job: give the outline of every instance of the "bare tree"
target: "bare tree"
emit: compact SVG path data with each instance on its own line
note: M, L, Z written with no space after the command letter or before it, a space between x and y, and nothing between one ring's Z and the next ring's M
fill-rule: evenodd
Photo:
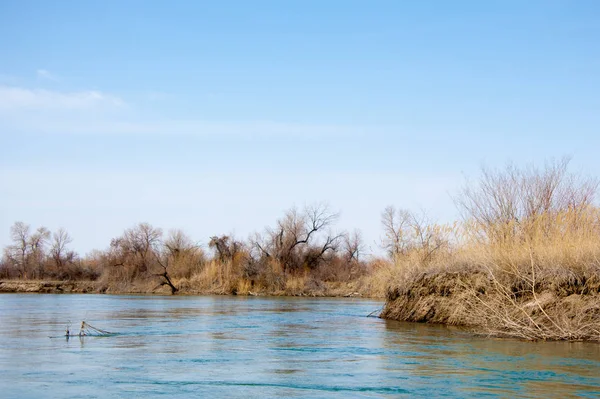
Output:
M13 244L5 248L5 256L8 260L8 261L18 272L19 277L24 278L28 278L28 266L27 268L30 236L30 226L22 222L15 222L10 229L10 236Z
M18 276L22 278L30 278L41 277L43 273L43 265L46 257L45 246L50 237L50 233L45 227L41 227L32 233L30 226L22 222L17 222L10 228L10 233L13 244L6 247L4 251L6 262L11 265L13 269L17 270Z
M426 264L430 262L436 253L445 248L449 248L449 241L447 232L445 228L436 224L423 212L420 215L412 214L410 220L410 226L413 232L413 237L412 247L419 255L421 264Z
M339 247L340 241L343 237L343 233L338 235L327 235L320 245L315 245L307 248L304 252L304 259L303 264L308 267L312 269L316 268L322 261L327 261L327 255L336 253Z
M598 179L585 177L567 172L570 158L564 158L560 160L547 162L542 170L532 166L520 169L510 164L502 170L482 169L481 177L476 185L467 185L455 200L465 219L476 225L479 232L480 239L500 242L527 234L527 224L544 216L555 215L562 212L570 212L576 215L589 208L593 203L599 184Z
M347 233L343 235L343 246L344 260L348 263L359 262L362 254L364 250L364 245L363 241L362 234L359 230L355 230L351 233Z
M44 270L44 263L46 256L46 245L51 236L51 232L47 228L43 227L39 227L30 237L29 245L30 247L30 263L35 272L37 278L41 278L43 274Z
M449 247L449 241L447 229L431 221L425 212L418 214L402 209L398 210L392 206L387 206L382 215L381 221L384 229L384 237L382 241L382 246L387 250L390 257L394 259L411 254L417 254L421 263L425 264L431 261L433 256L441 249Z
M212 236L209 243L209 247L214 249L219 260L219 261L224 262L228 261L233 260L235 256L242 248L243 244L236 240L226 235L219 236Z
M73 240L67 231L63 228L59 228L52 236L52 241L50 251L50 255L53 260L55 265L58 269L62 269L65 265L65 264L73 262L76 256L75 252L69 250L67 247Z
M164 240L164 245L169 252L173 257L177 257L182 255L189 251L197 249L198 245L191 240L183 231L178 229L174 229L169 231L168 237Z
M180 230L171 230L166 239L162 239L163 234L161 229L154 227L147 223L140 223L134 227L126 230L123 235L112 240L108 258L111 265L119 267L115 277L129 279L155 277L160 278L160 285L168 285L173 295L180 290L173 279L173 272L177 273L180 267L189 267L192 263L202 259L201 249L186 235Z
M204 264L205 258L203 250L197 243L193 241L181 230L170 230L168 235L163 242L164 247L163 250L169 257L169 268L172 275L180 277L190 277L195 273L199 272Z
M410 243L412 214L408 211L404 209L397 209L391 205L384 209L381 216L381 223L384 230L384 237L382 240L382 247L387 250L389 256L393 258L407 252L409 248Z
M170 288L172 296L178 292L178 288L174 284L169 273L169 267L172 261L174 255L170 248L165 245L164 246L163 250L159 252L154 252L156 262L161 269L161 271L157 273L154 273L154 275L162 279L160 285L166 285Z
M256 249L260 257L275 259L281 263L285 271L296 269L303 265L313 267L323 259L325 255L336 250L342 235L333 233L329 230L339 215L331 211L327 205L320 203L308 206L301 211L296 208L289 209L281 219L277 221L275 227L266 229L265 235L256 234L251 240L252 247Z
M156 258L156 254L160 251L162 232L161 228L155 228L147 223L141 223L136 226L126 230L122 236L111 240L111 255L113 266L127 266L133 269L133 275L136 275L147 272L151 264Z

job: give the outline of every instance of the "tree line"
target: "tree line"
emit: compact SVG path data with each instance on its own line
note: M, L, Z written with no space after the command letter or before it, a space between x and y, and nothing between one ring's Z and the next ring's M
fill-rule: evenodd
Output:
M70 248L73 238L63 227L52 233L44 226L36 229L22 222L16 222L10 229L11 244L5 246L0 264L0 277L8 279L104 280L108 282L131 283L137 281L152 281L169 287L172 293L179 292L177 281L190 278L201 273L209 264L229 268L236 277L248 281L251 286L285 286L286 277L310 273L316 280L331 281L348 281L364 274L368 263L364 256L365 246L360 231L342 232L334 230L339 213L333 212L324 202L299 208L291 208L270 227L255 233L246 240L239 240L227 235L216 235L209 238L207 247L203 247L179 229L166 232L148 223L139 223L111 240L107 249L94 251L83 257Z

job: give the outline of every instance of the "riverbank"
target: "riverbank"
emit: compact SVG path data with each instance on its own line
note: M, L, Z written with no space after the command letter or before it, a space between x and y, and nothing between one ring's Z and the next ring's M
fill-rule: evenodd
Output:
M526 281L514 280L512 285L499 280L491 273L476 272L437 272L423 273L414 278L388 290L386 301L381 317L401 321L433 323L470 327L474 332L492 336L509 337L531 340L600 341L600 278L579 279L568 276L547 281L541 280L535 283L533 288L526 288Z
M108 285L99 281L49 281L27 280L0 280L0 293L10 293L69 294L135 294L172 295L168 286L144 283L114 284ZM322 283L311 287L299 286L291 286L281 290L272 291L254 290L248 290L244 292L226 292L218 287L207 289L199 289L183 283L176 295L234 295L257 296L288 296L311 297L338 297L383 298L383 295L375 295L364 286L357 282L341 283Z
M0 293L50 293L54 294L63 293L98 293L98 286L96 282L90 281L42 281L20 280L5 280L0 282Z
M464 272L434 271L419 274L395 284L390 285L385 296L386 303L379 317L390 320L439 324L468 327L476 334L534 340L600 341L600 278L589 278L585 280L568 278L560 279L556 278L546 284L542 279L537 285L535 290L527 290L518 284L505 286L492 275L479 271ZM107 284L101 281L56 281L0 280L0 293L79 294L123 294L172 295L169 287L145 282L114 284ZM267 291L263 290L227 291L217 286L207 289L193 288L187 280L178 281L178 296L210 295L333 297L380 298L365 281L309 284L303 281L288 285L285 289Z

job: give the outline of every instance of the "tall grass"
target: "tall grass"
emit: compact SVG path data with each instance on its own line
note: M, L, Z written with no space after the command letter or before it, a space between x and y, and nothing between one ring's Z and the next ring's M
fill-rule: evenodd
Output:
M395 279L388 290L389 308L384 316L402 315L407 319L425 311L417 309L412 313L393 308L393 302L401 296L401 307L433 305L436 321L476 325L491 334L512 336L529 339L600 339L600 209L593 203L598 181L567 173L567 160L547 164L541 171L532 167L520 169L511 166L499 171L484 171L478 185L466 187L457 202L464 215L464 220L451 226L430 226L428 230L442 236L437 241L445 241L447 245L438 246L432 256L422 257L427 250L419 242L409 250L394 255ZM406 299L419 290L427 295L443 297L433 304L420 298ZM445 288L423 289L425 284L437 284ZM413 228L412 236L419 233Z
M238 257L230 260L213 259L207 262L201 270L190 277L176 278L176 282L183 292L192 293L201 293L247 295L283 295L306 296L343 296L384 297L392 267L388 262L374 262L368 265L368 269L350 277L323 279L319 272L306 268L292 272L286 271L282 263L273 259L262 266L259 273L249 276L247 272L248 262L246 255L241 253Z

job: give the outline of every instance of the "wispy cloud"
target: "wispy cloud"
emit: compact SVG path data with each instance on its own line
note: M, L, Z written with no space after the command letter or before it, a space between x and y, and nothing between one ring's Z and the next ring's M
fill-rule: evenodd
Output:
M47 70L43 69L38 69L36 72L38 79L43 79L53 81L55 82L59 80L55 75L51 73Z
M53 91L38 89L29 89L20 87L0 86L0 110L74 110L87 109L97 107L122 107L127 104L119 97L103 93L99 91L87 91L69 92Z
M17 131L33 133L56 134L153 135L182 135L212 137L293 138L347 137L375 132L365 127L330 124L311 124L278 122L268 120L226 121L215 121L196 119L174 119L164 115L157 114L154 106L145 110L140 108L140 104L132 106L121 98L115 95L93 90L67 92L55 90L33 89L12 85L0 85L0 126L3 132ZM169 97L156 95L162 99Z

